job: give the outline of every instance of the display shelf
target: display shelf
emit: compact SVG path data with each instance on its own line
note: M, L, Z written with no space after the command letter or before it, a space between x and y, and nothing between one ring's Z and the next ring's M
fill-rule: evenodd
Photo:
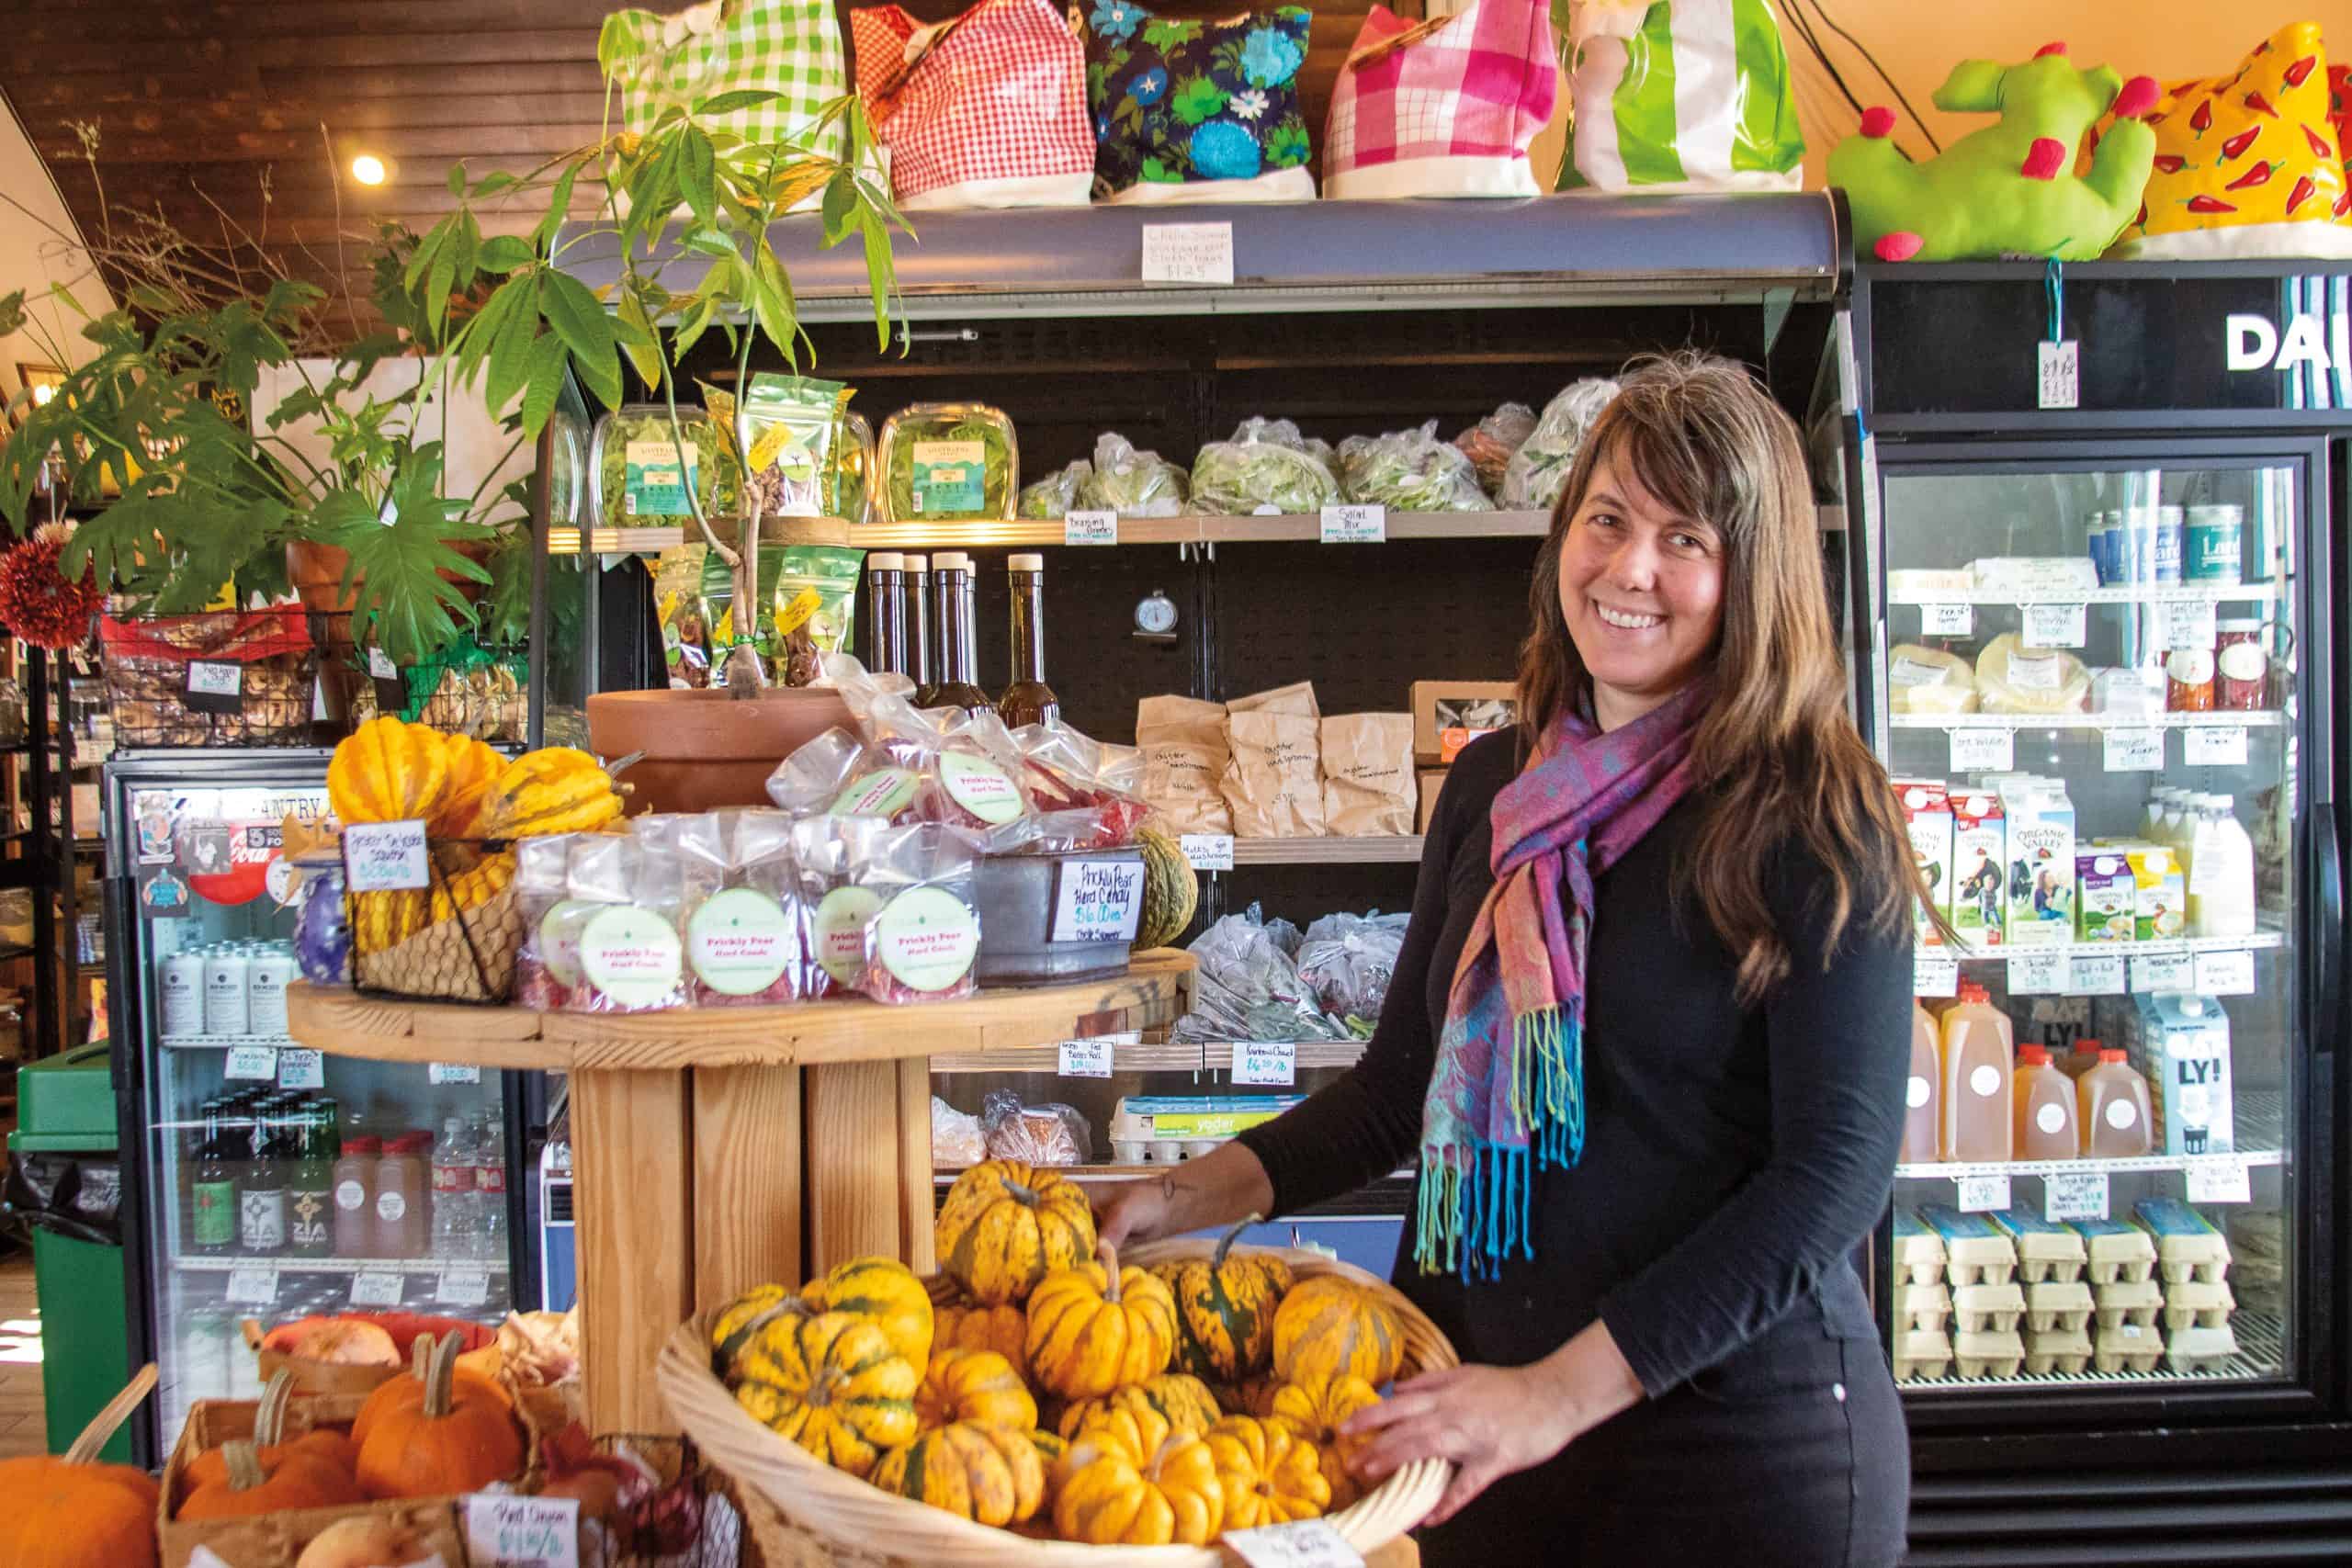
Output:
M510 1265L503 1261L459 1259L399 1259L209 1255L174 1255L170 1261L175 1269L201 1272L225 1272L244 1269L271 1269L281 1274L345 1274L373 1273L435 1274L447 1272L480 1272L495 1277L508 1273Z
M853 523L840 519L774 519L763 525L763 537L789 544L899 549L1033 547L1063 546L1067 537L1064 521L1058 518L956 523ZM1116 546L1316 542L1320 536L1319 514L1267 514L1242 516L1194 516L1120 519ZM1550 513L1542 511L1498 511L1481 513L1416 513L1391 510L1385 516L1387 541L1515 537L1542 538L1549 532Z
M1233 1046L1228 1043L1119 1043L1113 1047L1112 1069L1114 1074L1230 1070ZM1060 1064L1057 1043L975 1055L933 1055L929 1064L933 1074L1031 1072L1056 1073ZM1365 1041L1308 1041L1295 1044L1298 1069L1352 1066L1363 1055Z
M1889 604L1906 605L1963 604L1992 606L2072 604L2154 607L2168 604L2267 604L2280 597L2280 584L2266 583L2201 586L2111 586L2026 595L1986 590L1972 590L1965 592L1890 593Z
M222 1050L235 1047L254 1046L281 1049L300 1047L300 1043L288 1036L259 1036L158 1035L158 1043L164 1048L198 1050L205 1049ZM103 969L102 962L97 967Z
M1424 837L1415 836L1344 836L1284 839L1235 839L1233 847L1235 866L1252 865L1413 863L1422 859Z
M2007 1162L1914 1162L1896 1166L1897 1180L1914 1181L1958 1180L1987 1177L2040 1177L2071 1174L2187 1171L2242 1165L2251 1168L2284 1165L2284 1095L2275 1091L2241 1091L2234 1101L2237 1150L2227 1154L2193 1156L2155 1154L2143 1156Z
M2037 730L2101 732L2111 729L2272 728L2283 725L2283 716L2275 710L2195 713L2168 713L2142 716L2110 714L2020 715L1982 713L1952 715L1902 713L1889 715L1890 728L1898 730L1946 730L1967 729L2031 731Z
M1899 1389L1930 1395L2031 1388L2142 1388L2269 1380L2282 1376L2286 1366L2284 1321L2275 1315L2241 1309L2228 1319L2238 1344L2238 1353L2210 1371L2175 1371L2160 1360L2153 1371L2100 1372L2090 1367L2079 1373L2021 1373L2012 1378L1962 1379L1955 1371L1939 1379L1913 1379L1898 1384Z
M2025 946L2004 945L1986 947L1964 942L1957 947L1915 947L1915 957L1955 956L1967 963L2054 954L2064 957L2160 957L2225 952L2275 950L2285 944L2284 933L2277 929L2265 929L2243 937L2176 939L2124 942L2118 942Z

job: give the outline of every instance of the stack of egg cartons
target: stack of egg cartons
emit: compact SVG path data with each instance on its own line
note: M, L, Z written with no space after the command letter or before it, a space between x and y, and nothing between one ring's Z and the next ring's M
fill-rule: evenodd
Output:
M2285 1227L2281 1210L2241 1209L2232 1213L2226 1228L2232 1252L2229 1282L2241 1309L2275 1317L2285 1316Z
M2152 1371L2163 1348L2155 1326L2163 1298L2154 1280L2157 1249L2151 1235L2139 1227L2104 1219L2072 1222L2086 1243L2088 1276L2092 1283L2097 1324L2093 1361L2101 1373Z
M1944 1279L1946 1258L1943 1241L1910 1211L1899 1209L1894 1213L1894 1267L1895 1298L1894 1365L1897 1381L1942 1378L1951 1363L1953 1349L1947 1327L1951 1310L1951 1296Z
M2010 1238L2018 1252L2025 1315L2024 1351L2026 1371L2035 1374L2083 1372L2094 1353L2087 1327L2095 1306L2090 1286L2084 1280L2088 1253L2083 1235L2071 1227L2023 1211L2012 1210L1993 1214L1994 1223Z
M2237 1345L2228 1319L2236 1307L2227 1280L2232 1257L2227 1240L2200 1213L2176 1199L2143 1199L2133 1206L2138 1225L2152 1236L2163 1281L2163 1314L2167 1332L2166 1360L2175 1372L2220 1371L2236 1352Z
M2016 1376L2026 1350L2018 1328L2027 1304L2017 1280L2018 1248L2009 1235L1984 1214L1962 1213L1940 1204L1923 1208L1920 1217L1942 1244L1947 1276L1951 1285L1952 1347L1955 1367L1962 1379Z

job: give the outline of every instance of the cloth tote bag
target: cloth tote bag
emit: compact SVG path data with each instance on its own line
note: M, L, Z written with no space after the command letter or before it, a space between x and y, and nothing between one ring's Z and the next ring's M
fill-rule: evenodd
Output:
M1610 192L1794 191L1801 187L1804 147L1779 21L1768 0L1554 0L1555 22L1566 8L1564 63L1570 84L1572 123L1557 184L1563 191L1588 186Z
M641 132L670 107L687 107L695 100L738 90L765 90L783 96L712 119L712 126L758 144L791 139L818 118L825 105L849 91L848 62L830 0L708 0L668 17L645 10L625 10L607 17L605 27L626 28L640 50L620 74L623 126ZM839 138L828 137L831 145L809 151L840 157Z
M1326 130L1324 194L1334 198L1429 197L1532 197L1540 193L1525 154L1552 115L1558 84L1548 0L1476 0L1466 10L1416 24L1374 5L1335 85Z

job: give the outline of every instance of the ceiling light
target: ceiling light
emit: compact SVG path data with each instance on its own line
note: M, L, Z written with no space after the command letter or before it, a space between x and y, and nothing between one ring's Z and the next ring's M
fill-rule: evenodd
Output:
M383 185L387 177L387 169L382 160L373 154L362 153L352 159L351 171L354 179L360 184L372 186Z

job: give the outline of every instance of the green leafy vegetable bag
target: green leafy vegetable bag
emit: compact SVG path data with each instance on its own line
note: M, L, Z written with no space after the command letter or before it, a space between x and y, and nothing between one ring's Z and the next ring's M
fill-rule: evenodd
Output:
M605 415L595 430L594 524L604 528L694 526L694 515L685 490L691 484L707 516L731 515L737 508L741 477L725 438L701 406L680 404L678 424L686 441L682 454L665 406L631 403Z
M882 509L885 521L906 522L1011 520L1019 489L1018 448L1012 423L1001 411L978 403L917 403L891 416L882 430L880 460L886 475Z

